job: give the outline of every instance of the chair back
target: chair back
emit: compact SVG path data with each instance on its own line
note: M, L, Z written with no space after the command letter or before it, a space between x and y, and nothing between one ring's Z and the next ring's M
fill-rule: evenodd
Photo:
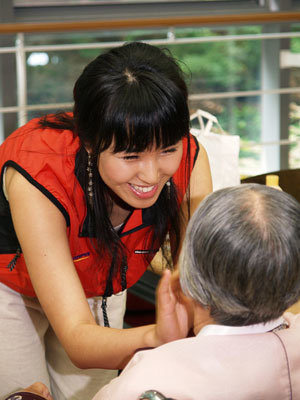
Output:
M267 175L277 175L279 178L279 185L283 191L288 193L294 197L300 202L300 169L291 169L287 170L282 170L276 171L254 176L249 177L241 179L241 183L254 183L265 184Z

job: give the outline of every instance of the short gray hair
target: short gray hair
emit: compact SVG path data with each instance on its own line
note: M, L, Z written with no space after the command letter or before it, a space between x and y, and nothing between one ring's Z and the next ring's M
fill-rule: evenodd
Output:
M222 189L211 194L202 202L189 223L180 260L180 280L183 291L204 306L209 307L212 316L216 322L226 325L240 326L265 322L279 317L283 312L300 298L300 203L287 193L263 185L253 184L243 184L238 186Z

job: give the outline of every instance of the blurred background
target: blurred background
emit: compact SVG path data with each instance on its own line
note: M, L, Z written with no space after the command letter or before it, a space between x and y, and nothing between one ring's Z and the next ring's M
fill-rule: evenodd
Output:
M138 40L169 48L173 55L179 60L185 73L190 92L190 107L191 113L200 108L216 116L225 132L241 137L239 164L241 176L256 175L270 171L300 167L300 6L300 0L196 0L192 1L128 0L119 1L57 0L0 0L0 142L21 124L34 117L45 113L72 109L72 90L75 81L85 65L103 51L127 41Z

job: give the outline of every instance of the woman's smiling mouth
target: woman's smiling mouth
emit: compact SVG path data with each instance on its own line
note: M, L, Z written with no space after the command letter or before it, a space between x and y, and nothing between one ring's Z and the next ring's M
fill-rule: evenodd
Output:
M132 191L137 197L145 199L146 198L150 198L154 196L158 188L158 185L146 186L141 186L137 185L129 184L129 186Z

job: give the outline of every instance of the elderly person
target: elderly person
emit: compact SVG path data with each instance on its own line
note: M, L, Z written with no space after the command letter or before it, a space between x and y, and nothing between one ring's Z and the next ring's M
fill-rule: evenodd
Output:
M154 389L169 397L179 399L208 400L233 400L249 399L280 400L300 397L300 352L299 348L300 326L300 315L282 314L300 298L300 204L288 194L262 185L244 184L231 188L222 189L208 196L200 206L190 222L181 256L180 273L180 283L184 293L191 299L195 337L175 341L155 349L137 353L121 375L101 390L93 400L135 400L144 390ZM169 301L174 302L173 295L171 291Z
M169 318L171 322L174 309L183 305L178 302L189 304L195 336L171 342L155 349L137 352L120 376L99 391L93 400L136 400L145 391L151 389L163 393L166 397L182 400L229 400L260 399L269 400L300 399L300 352L299 348L300 326L300 316L283 312L300 299L300 204L288 194L266 186L254 184L244 184L238 186L217 191L207 197L197 210L189 224L181 256L179 275L166 272L159 289L158 319L163 306L163 316L167 316L166 309L170 310ZM178 280L186 297L180 296L177 290ZM161 399L157 397L144 397L151 399Z

